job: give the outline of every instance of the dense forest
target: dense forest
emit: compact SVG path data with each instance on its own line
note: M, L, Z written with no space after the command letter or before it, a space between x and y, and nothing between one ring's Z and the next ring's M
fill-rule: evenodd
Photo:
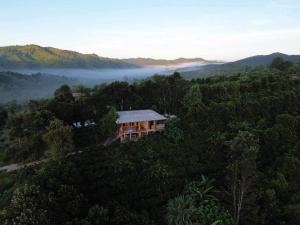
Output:
M255 224L268 225L287 225L300 224L300 65L276 58L270 66L249 68L242 73L200 79L184 80L178 72L168 76L155 76L149 79L133 83L119 82L99 85L92 88L78 86L74 90L65 84L57 89L52 98L32 101L24 105L11 104L2 105L0 111L0 160L2 165L17 162L29 162L42 159L39 164L12 172L0 171L0 220L2 225L29 225L33 224L56 225L143 225L165 225L251 225ZM150 108L162 113L173 114L177 116L167 122L165 132L148 136L136 142L117 143L107 146L101 144L114 134L116 110L143 109ZM74 122L84 124L87 120L96 125L76 127ZM81 92L82 96L74 98L71 91Z

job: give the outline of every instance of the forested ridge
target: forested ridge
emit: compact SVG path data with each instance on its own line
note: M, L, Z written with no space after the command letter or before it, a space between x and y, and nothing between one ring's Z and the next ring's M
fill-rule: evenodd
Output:
M233 224L250 225L256 224L267 225L287 225L300 224L300 65L276 58L269 67L254 67L242 73L187 81L177 73L170 76L157 76L130 84L126 82L115 82L88 88L81 86L73 87L73 91L83 93L80 97L74 98L70 87L65 85L56 90L52 98L38 101L31 101L25 105L7 104L2 106L0 112L0 160L3 165L19 161L27 162L45 158L49 161L11 173L0 172L0 220L2 224L97 225L151 224L186 225L229 225ZM165 133L150 135L138 141L124 144L115 143L105 148L102 144L105 139L113 134L115 128L116 110L143 109L152 108L161 113L173 114L178 117L167 121ZM83 125L86 120L95 122L96 126L76 128L73 122L81 122ZM79 154L68 154L83 151Z
M82 54L74 51L64 50L56 48L50 47L43 47L36 45L30 44L32 45L16 46L10 46L0 47L0 68L8 69L43 68L110 68L133 68L138 66L131 64L127 63L121 60L103 57L99 57L98 55L94 54Z

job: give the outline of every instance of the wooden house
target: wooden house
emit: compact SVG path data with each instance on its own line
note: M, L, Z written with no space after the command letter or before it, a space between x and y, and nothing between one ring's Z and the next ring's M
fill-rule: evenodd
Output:
M119 111L117 112L118 116L116 123L117 123L117 136L121 142L124 142L132 140L136 140L150 133L163 131L165 127L165 122L167 119L166 117L152 110L141 110Z

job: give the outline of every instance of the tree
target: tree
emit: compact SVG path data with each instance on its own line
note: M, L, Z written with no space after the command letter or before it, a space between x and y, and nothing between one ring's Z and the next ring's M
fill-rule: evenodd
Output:
M190 128L195 129L196 129L202 125L206 120L206 116L205 107L202 101L202 95L199 84L193 84L187 92L183 99L183 105L187 112L185 115L185 118L188 123L187 124ZM194 134L196 135L197 130L195 130Z
M206 177L202 175L200 181L195 181L188 184L185 188L185 194L187 194L191 196L194 200L196 202L199 204L201 204L201 202L212 201L213 201L217 200L215 196L214 195L214 188L213 184L214 180L206 178Z
M56 89L54 94L55 100L59 101L57 102L62 102L69 103L74 101L74 100L71 89L70 88L68 85L62 85L62 86L57 89Z
M169 225L192 225L193 223L193 218L195 214L196 210L192 198L189 196L182 195L184 196L179 196L169 201L167 207L167 220Z
M180 119L178 118L171 118L173 119L169 119L166 123L166 126L165 133L168 139L177 144L178 143L183 140L183 131L180 127Z
M51 159L55 160L56 161L60 161L69 153L73 150L73 132L71 127L67 125L64 125L63 121L57 119L53 119L55 120L52 120L47 128L47 132L44 136L44 140L47 142L48 146L48 150L47 152Z
M29 185L25 184L22 188L17 188L14 192L9 206L4 210L0 212L0 219L3 223L3 225L7 225L11 224L18 225L50 225L50 221L48 215L45 203L45 196L42 195L40 191L40 187L35 185Z
M5 125L8 117L8 113L4 108L0 107L0 128Z
M109 210L103 207L101 207L98 205L93 205L89 210L86 220L87 220L89 225L103 225L108 224L108 218Z
M227 167L228 172L229 188L232 198L232 205L235 222L237 225L240 223L241 213L246 204L246 199L248 194L252 187L254 181L257 175L256 168L256 159L259 148L258 140L255 136L250 133L246 131L240 131L236 137L230 142L229 163Z
M108 137L113 135L116 130L116 126L117 112L115 107L112 107L108 113L109 114L106 114L102 120L102 132L105 137Z
M228 211L224 208L223 208L218 200L214 195L215 191L213 184L213 180L211 180L203 176L202 176L200 181L190 182L185 188L184 196L183 194L173 199L168 202L167 211L167 220L169 225L209 225L213 224L228 225L233 225L234 222Z
M8 126L10 130L10 134L12 138L13 137L17 139L18 147L21 148L22 140L29 132L28 128L26 125L26 118L24 114L16 114L12 116L10 116L8 122Z
M286 70L292 66L292 63L290 61L286 61L284 60L280 57L275 57L277 58L274 58L270 66L272 68L277 69L282 71Z
M193 84L189 89L185 96L184 96L183 100L183 104L188 110L189 111L196 107L201 106L202 106L202 95L199 84Z

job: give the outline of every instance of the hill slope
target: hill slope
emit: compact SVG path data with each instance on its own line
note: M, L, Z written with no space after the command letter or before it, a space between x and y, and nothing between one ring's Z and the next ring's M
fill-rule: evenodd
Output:
M284 59L285 60L293 62L300 62L300 55L289 55L281 53L273 53L269 55L259 55L246 58L233 62L223 64L209 65L204 66L197 70L182 73L183 77L187 79L200 78L208 77L213 76L226 76L240 73L244 73L248 71L249 71L256 66L268 66L271 64L272 60L276 58L276 57L280 57Z
M289 55L281 53L273 53L269 55L258 55L246 58L233 62L234 64L253 65L266 65L271 64L272 60L277 57L280 57L285 60L293 62L300 62L300 55Z
M216 63L216 61L212 61L206 60L202 58L180 58L173 60L158 59L146 58L127 58L129 59L124 59L122 60L130 64L133 64L141 66L168 66L181 64L188 63L204 63L202 64Z
M16 100L19 102L22 102L27 100L40 98L47 97L53 94L54 90L60 86L64 84L68 84L70 85L75 84L76 80L64 77L51 75L33 74L35 75L25 75L17 73L9 72L0 72L0 103L4 103L9 101Z
M49 47L43 47L36 45L27 45L23 46L14 46L0 47L0 68L5 69L33 68L131 68L136 66L128 63L121 60L108 58L100 57L95 54L83 54L73 51L63 50L55 48Z

